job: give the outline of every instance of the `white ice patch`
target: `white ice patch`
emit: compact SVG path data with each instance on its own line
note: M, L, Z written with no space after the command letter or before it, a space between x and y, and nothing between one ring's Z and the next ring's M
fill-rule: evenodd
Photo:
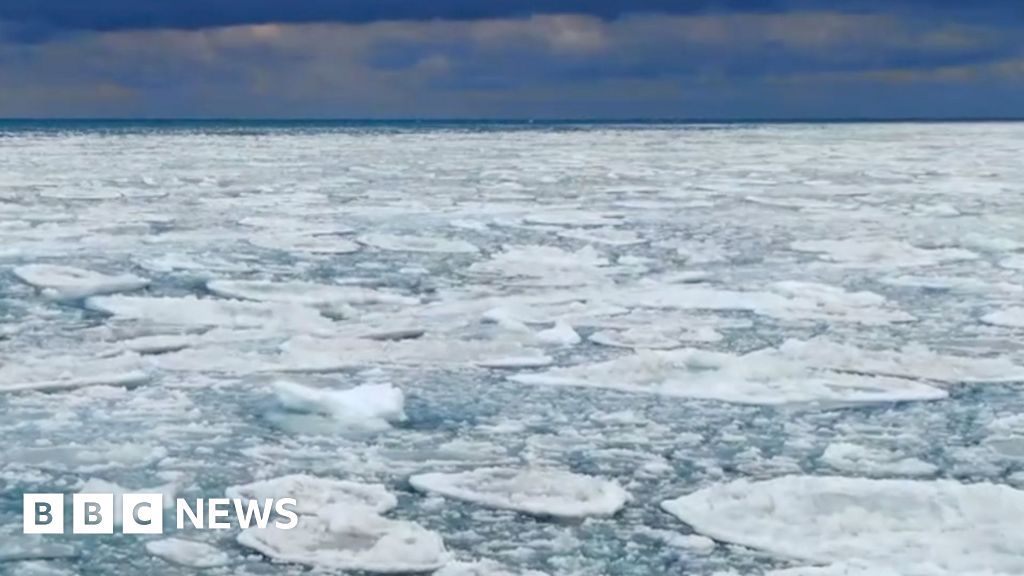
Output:
M556 322L553 327L541 331L536 334L536 337L541 343L560 346L572 346L580 343L582 339L576 331L569 324L562 322Z
M467 241L463 240L440 237L382 234L369 234L360 236L356 239L361 244L387 251L435 253L454 253L471 254L479 251L478 247Z
M388 429L391 422L399 422L405 419L404 408L404 395L401 390L389 384L369 384L343 390L334 390L310 387L287 381L279 381L274 384L274 391L279 402L286 408L293 411L319 414L327 416L345 426L374 430Z
M119 444L50 446L32 447L15 447L3 453L3 461L22 466L48 470L76 472L82 474L117 468L139 467L153 464L168 456L165 448L141 444L125 443Z
M323 332L330 331L332 323L313 309L294 304L276 303L264 303L188 296L182 297L102 296L89 298L84 302L87 308L113 315L120 319L146 321L159 325L188 326L214 326L230 328L257 328L269 330L290 330L304 332Z
M321 235L298 233L269 233L265 235L258 235L248 238L248 242L255 246L268 249L297 253L320 254L344 254L356 252L360 249L359 244L334 234L327 234Z
M820 460L837 470L851 474L881 477L890 476L904 476L913 477L934 475L938 471L938 467L932 464L913 457L907 457L898 452L882 448L862 446L843 442L829 444Z
M978 278L968 277L923 276L901 275L881 278L880 282L893 286L915 288L921 288L929 290L957 292L972 294L1019 294L1024 292L1024 286L1003 282L989 282Z
M813 367L860 374L929 380L948 384L967 383L996 383L1024 381L1024 368L1005 357L987 358L978 358L944 355L917 344L909 344L898 350L863 349L852 345L836 343L820 338L807 341L789 339L778 348L781 356L792 361L806 364Z
M278 369L290 371L330 371L346 368L384 364L416 366L447 366L488 365L509 359L527 358L550 361L540 350L526 346L514 341L467 340L439 337L408 340L382 341L356 337L320 338L297 336L282 344Z
M544 367L553 364L553 358L543 355L533 355L529 356L516 356L491 358L477 361L476 365L483 368L504 369L514 369Z
M593 343L605 346L622 348L643 349L671 349L683 347L686 342L718 342L724 337L712 328L704 326L691 329L683 328L671 329L664 327L657 327L649 329L641 328L632 328L620 331L608 330L599 331L591 334L588 338Z
M321 570L340 571L356 571L387 574L432 572L444 566L450 559L440 535L412 522L386 519L370 511L356 507L333 507L323 512L324 516L301 515L297 527L286 531L271 525L265 529L253 528L245 529L237 536L238 544L255 550L276 561L305 565Z
M460 473L429 473L411 476L409 482L415 489L494 508L511 510L540 517L580 518L588 516L611 516L622 508L630 499L629 494L616 483L598 478L557 470L535 469L483 468Z
M297 514L315 515L330 507L338 506L367 509L377 513L383 513L394 509L398 504L397 498L381 484L370 484L299 474L294 474L226 488L226 497L260 501L271 499L292 498L296 500L296 505L292 508Z
M523 221L530 224L561 226L601 227L610 225L614 226L622 223L621 214L587 212L577 207L569 210L553 210L531 214L524 217Z
M885 239L846 239L844 240L814 240L796 241L791 244L792 249L801 252L817 253L821 259L852 267L900 267L931 266L947 262L973 260L978 257L976 253L958 248L944 248L930 249L920 248L904 242Z
M816 563L861 562L888 567L900 574L920 574L919 567L928 566L936 576L954 576L973 573L1009 576L1024 573L1024 533L1017 528L1024 511L1024 493L1006 486L983 483L966 485L951 481L877 480L831 477L790 476L759 482L742 480L716 485L662 504L663 508L699 532L718 540L744 545L780 556Z
M772 285L773 291L740 291L716 289L711 287L669 284L646 283L609 292L606 296L610 302L627 307L663 308L686 310L742 310L765 316L786 320L804 319L859 323L869 325L882 325L913 320L909 314L893 308L883 296L869 292L849 292L839 287L806 282L780 282Z
M529 285L542 286L568 286L589 284L604 278L608 271L604 269L610 262L589 245L574 252L551 246L505 246L502 251L494 254L486 261L473 263L468 269L470 274L478 276L517 279Z
M141 354L161 354L183 350L193 345L196 342L197 336L181 335L153 335L149 336L142 336L121 341L121 344L128 350Z
M574 229L559 231L558 234L560 237L577 240L585 242L620 247L635 245L644 243L647 241L636 232L631 230L621 230L613 228L595 228L593 229Z
M107 358L94 358L65 355L26 358L22 364L0 364L0 392L45 391L57 391L92 386L134 386L144 384L151 379L149 368L136 354L128 353Z
M77 550L72 546L68 544L54 542L41 536L33 535L26 535L21 533L21 526L19 525L16 532L8 533L6 528L0 528L0 567L9 562L17 562L29 560L71 558L78 556Z
M24 282L38 288L48 297L60 299L76 299L96 295L130 291L141 289L149 284L149 280L138 277L131 274L108 275L93 271L69 266L41 264L14 267L13 274Z
M180 538L166 538L146 542L146 550L152 555L160 558L170 563L187 567L200 569L226 565L230 563L230 558L227 553L209 544Z
M1007 258L999 262L999 265L1004 268L1012 270L1024 270L1024 255L1016 255Z
M756 352L741 356L693 349L682 349L670 351L643 350L614 360L554 369L541 373L512 375L510 379L517 382L536 385L591 387L629 392L760 405L774 405L816 403L828 405L839 405L917 400L935 400L947 397L947 393L941 389L908 379L851 374L814 369L804 364L779 357L775 350Z
M285 282L226 280L216 280L207 283L207 290L222 297L273 303L288 303L329 308L342 305L361 305L384 304L405 305L418 303L419 299L358 286L339 286L302 282Z
M479 560L471 562L452 561L436 572L435 571L434 576L548 576L544 573L531 570L518 570L504 566L496 562L489 560Z
M1014 328L1024 328L1024 308L1020 307L1016 307L997 311L985 315L981 317L982 322L992 325Z

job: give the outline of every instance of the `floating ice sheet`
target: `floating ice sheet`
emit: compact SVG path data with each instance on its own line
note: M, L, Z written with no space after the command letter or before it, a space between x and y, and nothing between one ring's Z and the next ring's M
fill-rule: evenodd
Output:
M222 550L206 543L180 538L166 538L158 540L148 541L145 545L147 552L170 563L187 567L200 569L226 565L231 561L229 555Z
M899 240L877 239L845 239L843 240L805 240L793 242L791 248L798 251L816 253L820 254L820 258L848 266L881 267L891 268L900 267L930 266L948 262L977 259L977 254L968 250L956 248L942 248L930 249L920 248Z
M416 489L478 504L488 507L511 510L542 517L579 518L589 516L610 516L623 507L629 499L629 494L616 483L598 478L558 470L536 469L483 468L461 473L430 473L411 476L409 482Z
M337 286L304 282L281 282L230 280L216 280L207 283L207 288L213 293L223 297L274 303L287 303L317 306L384 304L406 305L418 303L420 299L359 286Z
M403 235L381 234L369 234L358 237L358 241L365 245L388 251L411 252L446 253L456 253L471 254L480 251L475 245L465 240L437 237Z
M316 388L286 381L279 381L274 384L274 390L278 400L284 407L290 410L325 415L345 426L377 430L390 428L389 423L404 420L404 395L401 390L389 384L367 384L343 390Z
M98 296L86 299L86 306L90 309L110 314L120 319L147 321L156 324L180 326L214 326L230 328L258 328L270 330L292 330L306 332L327 331L332 323L313 309L294 304L253 302L193 297Z
M295 474L258 481L247 484L228 487L225 494L230 498L241 498L261 501L267 499L294 498L297 502L293 509L300 514L317 514L326 508L338 505L349 507L362 507L378 513L384 513L396 507L398 503L396 497L381 484L369 484L302 474Z
M96 295L125 292L141 289L149 284L149 280L130 274L109 275L89 270L63 265L33 264L14 268L13 273L22 281L38 288L47 296L62 299L76 299Z
M49 391L65 390L93 386L135 386L147 383L151 377L151 373L147 365L136 354L128 353L107 358L80 357L68 355L54 357L46 356L26 358L23 364L8 364L0 365L0 392Z
M264 529L252 528L244 530L238 535L238 543L261 553L277 561L304 565L323 570L357 571L386 574L432 572L444 566L451 559L440 536L413 522L386 519L366 510L345 507L334 509L329 517L300 515L298 526L287 531L271 525Z
M900 574L918 574L921 566L929 567L935 575L953 576L972 573L1010 576L1024 571L1024 534L1015 528L1024 512L1024 492L1005 486L986 483L963 484L953 481L876 480L833 477L788 476L760 482L741 480L713 486L662 504L664 509L698 531L715 539L747 546L780 556L816 563L861 562L888 568Z
M943 390L910 379L852 374L811 368L805 363L788 361L773 354L753 353L741 356L691 349L682 349L671 351L643 350L614 360L555 369L540 373L522 373L509 377L513 381L536 385L592 387L628 392L723 401L743 404L774 405L815 403L834 405L941 399L948 395Z

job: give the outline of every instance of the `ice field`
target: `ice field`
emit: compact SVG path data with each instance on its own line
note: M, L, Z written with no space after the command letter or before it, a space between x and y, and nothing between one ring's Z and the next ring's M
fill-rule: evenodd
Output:
M712 576L1020 576L1024 566L1024 124L709 125L117 124L0 126L0 575L278 575L314 573L433 573L439 576ZM167 530L163 536L22 536L23 492L158 491L170 497L297 498L297 529Z

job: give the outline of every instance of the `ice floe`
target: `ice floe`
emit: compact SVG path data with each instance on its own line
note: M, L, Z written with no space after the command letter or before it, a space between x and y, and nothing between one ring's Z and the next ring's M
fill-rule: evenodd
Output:
M617 331L613 330L602 330L589 335L588 340L596 344L613 347L641 349L670 349L683 347L689 342L716 342L724 338L721 334L712 328L704 326L692 330L685 328L673 329L662 327L652 329L632 328Z
M338 286L305 282L285 282L226 280L218 280L207 282L207 289L214 294L227 298L277 303L290 303L329 308L340 305L363 305L382 304L405 305L418 303L420 299L358 286Z
M601 280L609 272L605 269L610 262L589 245L574 252L551 246L506 246L501 251L491 255L489 260L474 263L467 269L472 276L497 276L536 286L568 286L586 284Z
M829 445L822 455L821 460L836 470L855 475L880 476L904 476L913 477L934 475L939 469L936 465L924 461L918 458L908 457L899 452L878 447L871 447L842 442L837 442Z
M431 572L443 567L450 559L441 537L414 522L386 519L369 510L357 507L332 507L324 511L325 516L301 515L296 527L285 530L272 525L264 529L254 528L245 529L237 536L238 544L255 550L276 561L305 565L321 570L337 570L387 574Z
M1024 293L1024 286L1005 282L992 282L972 277L923 276L899 275L881 278L880 282L893 286L915 288L921 288L929 290L958 292L976 294L1019 294Z
M428 473L411 476L409 482L415 489L494 508L505 509L542 517L576 518L613 515L629 501L630 495L615 482L559 470L542 469L482 468L462 473Z
M398 503L398 499L381 484L369 484L303 474L293 474L226 488L226 497L260 501L268 499L292 498L296 500L294 510L299 514L317 514L321 511L335 506L365 508L377 513L384 513L395 508Z
M286 408L293 411L319 414L327 416L345 426L377 430L390 428L390 423L405 420L404 395L401 390L389 384L366 384L343 390L316 388L286 381L279 381L273 384L275 394L279 402Z
M864 349L852 345L833 342L821 337L806 341L789 339L779 347L780 356L795 362L804 363L809 366L852 373L929 380L948 384L973 383L1024 382L1024 367L1005 357L967 357L941 354L921 345L909 344L897 350Z
M630 246L644 243L646 240L636 232L631 230L623 230L612 228L593 228L589 229L578 229L564 230L557 232L560 237L572 239L590 243L601 244L618 247Z
M109 275L89 270L63 265L34 264L15 267L13 271L14 275L24 282L40 289L44 295L54 298L65 299L76 299L96 295L133 291L143 288L149 284L149 280L130 274Z
M455 253L470 254L478 252L480 248L465 240L437 237L384 234L369 234L360 236L356 239L361 244L388 251L440 253Z
M981 317L981 321L987 324L1013 328L1024 328L1024 308L1020 307L1013 307L989 313Z
M1000 261L999 264L1002 268L1013 270L1024 270L1024 255L1014 255L1016 256L1011 256Z
M718 540L750 547L780 556L820 564L858 562L891 569L900 574L930 574L949 576L975 573L1008 576L1024 572L1024 534L1015 529L1024 510L1024 492L1006 486L987 483L963 484L954 481L880 480L834 477L788 476L760 482L741 480L712 486L664 503L661 507L699 532ZM923 566L934 572L923 572Z
M158 335L142 336L121 341L121 344L128 350L141 354L160 354L170 352L180 351L193 345L196 341L196 336L190 335L169 335Z
M530 570L517 570L490 560L479 560L471 562L455 561L450 562L433 574L436 576L547 576L546 574L538 571Z
M224 551L209 544L192 540L174 537L148 541L145 545L147 552L170 563L186 567L203 569L226 565L230 563L230 556Z
M32 560L71 558L78 556L78 550L69 544L57 543L38 535L26 535L20 532L15 533L9 533L4 529L0 529L0 567L9 562L18 562Z
M836 405L915 400L935 400L947 397L946 391L911 379L853 374L812 368L801 362L795 362L779 357L774 350L737 355L686 348L672 351L640 350L633 354L608 361L556 368L540 373L521 373L508 377L514 382L537 385L591 387L628 392L722 401L744 404L773 405L814 403Z
M958 248L942 248L930 249L920 248L901 241L881 239L846 239L844 240L802 240L791 243L792 250L819 254L821 259L848 266L883 267L898 267L931 266L947 262L970 260L978 258L977 253Z
M562 322L556 322L554 326L536 333L536 338L541 342L547 344L565 346L571 346L580 343L582 339L576 331L569 324Z
M149 368L137 354L126 353L121 355L105 358L79 357L70 355L55 357L28 357L20 364L13 363L0 365L0 392L47 391L57 391L92 386L135 386L144 384L150 380L152 374Z
M331 322L313 309L299 305L287 303L254 302L211 298L200 298L193 296L171 297L121 296L93 296L85 301L87 308L112 315L119 319L146 321L157 325L188 326L215 326L231 328L256 328L270 330L295 330L303 332L321 332L330 330Z
M605 292L605 298L611 303L629 307L662 308L685 310L741 310L784 320L807 319L829 320L874 325L912 321L914 316L897 309L882 296L869 292L849 292L839 287L807 282L780 282L772 285L770 291L737 291L703 286L645 283Z
M360 249L359 244L341 237L335 234L328 234L320 235L300 233L270 233L263 235L256 235L248 238L249 243L255 246L268 249L298 253L321 254L325 255L336 254L346 254L356 252Z

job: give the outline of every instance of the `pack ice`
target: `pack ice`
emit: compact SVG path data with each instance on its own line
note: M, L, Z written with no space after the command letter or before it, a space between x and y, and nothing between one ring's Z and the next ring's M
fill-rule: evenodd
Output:
M988 483L964 484L947 480L928 481L802 476L788 476L757 482L744 479L713 486L661 504L663 509L701 533L714 539L746 546L783 557L818 564L860 563L901 574L930 574L948 576L967 574L1015 575L1024 572L1024 533L1016 529L1024 509L1024 492L1006 486Z
M380 515L396 506L398 500L382 486L304 475L291 475L227 488L228 497L255 498L296 498L299 517L297 526L291 529L282 529L273 524L265 528L249 527L237 536L237 542L279 562L299 564L322 570L362 571L372 573L409 573L432 572L447 564L450 558L440 535L410 521L388 519Z
M144 288L149 284L149 280L130 274L109 275L89 270L64 265L42 264L34 264L15 267L13 271L14 275L27 284L39 288L45 296L62 299L77 299L97 295L132 291Z
M534 469L482 468L460 473L428 473L411 476L409 482L415 489L494 508L505 509L543 517L578 518L589 516L610 516L623 507L630 498L628 493L614 482L560 470Z

